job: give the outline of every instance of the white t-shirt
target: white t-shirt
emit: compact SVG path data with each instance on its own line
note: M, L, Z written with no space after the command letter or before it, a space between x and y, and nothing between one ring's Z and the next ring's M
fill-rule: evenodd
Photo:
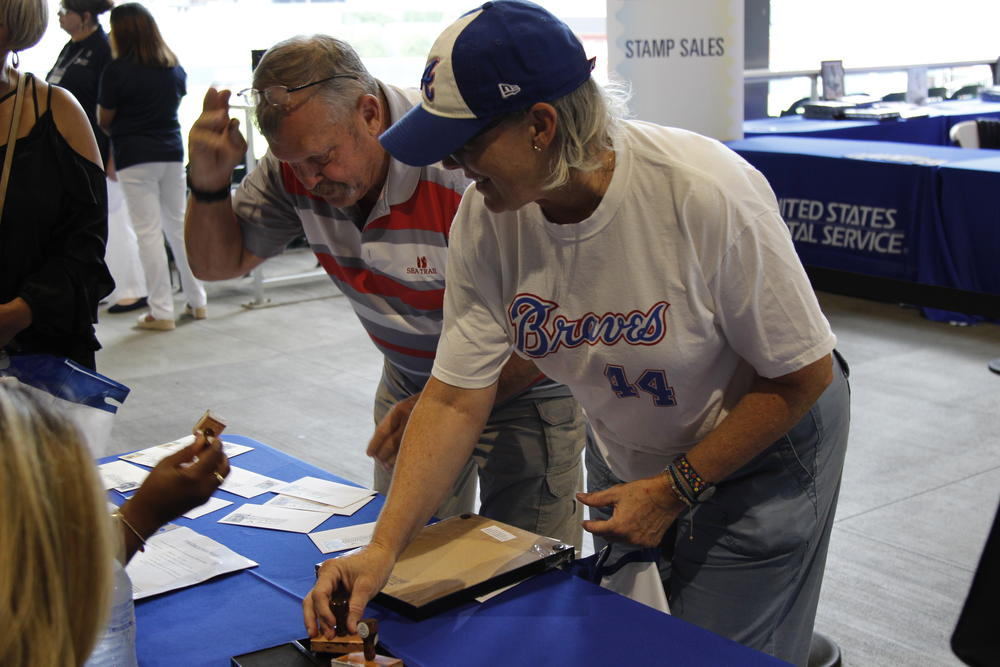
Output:
M465 193L452 228L442 334L432 374L441 381L462 388L481 388L495 382L512 346L553 379L568 385L585 409L612 470L626 482L660 472L677 454L689 450L718 424L749 387L754 372L769 378L791 373L828 354L837 343L796 254L765 177L721 143L686 131L630 121L616 144L616 167L610 186L596 211L580 224L550 224L534 202L514 212L492 214L472 186Z

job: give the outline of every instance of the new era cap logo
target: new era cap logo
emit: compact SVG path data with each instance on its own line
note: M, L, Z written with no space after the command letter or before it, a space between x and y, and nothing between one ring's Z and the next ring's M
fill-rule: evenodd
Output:
M521 88L517 85L504 83L498 83L500 93L503 99L506 99L517 94L521 92Z

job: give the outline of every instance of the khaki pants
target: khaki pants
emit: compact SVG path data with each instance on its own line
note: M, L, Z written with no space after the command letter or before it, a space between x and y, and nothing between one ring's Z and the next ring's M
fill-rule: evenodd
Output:
M477 471L480 490L480 514L575 546L579 552L582 541L582 508L573 495L582 488L582 453L586 438L585 420L575 399L565 396L553 398L518 397L495 407L470 459L449 495L435 514L441 518L474 511L476 475ZM387 362L376 396L374 415L377 425L394 404L409 395L398 372ZM375 463L374 488L383 494L388 491L392 475Z

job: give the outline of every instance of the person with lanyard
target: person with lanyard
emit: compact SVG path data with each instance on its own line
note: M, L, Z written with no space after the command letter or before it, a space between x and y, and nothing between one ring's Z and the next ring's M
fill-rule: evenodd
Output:
M70 36L70 40L62 49L55 64L46 77L46 82L64 87L77 98L91 122L104 165L108 162L110 146L109 138L99 130L96 117L98 85L104 68L112 59L108 36L96 17L112 8L113 0L63 0L58 13L60 27Z
M685 130L623 119L624 99L595 83L583 47L567 25L534 3L499 0L467 13L445 30L431 49L421 82L423 101L379 138L393 157L414 166L438 160L473 179L452 224L443 330L431 377L408 423L389 494L369 546L353 554L324 562L303 605L309 635L330 633L330 593L338 588L351 591L348 629L353 632L367 602L384 586L401 552L429 518L438 490L446 487L468 451L494 393L499 369L512 354L529 359L546 375L567 385L583 406L595 436L587 451L589 493L577 496L592 512L582 526L600 541L658 549L668 602L674 616L795 664L807 664L850 426L846 365L834 351L836 339L817 302L765 178L718 141Z
M113 0L64 0L59 11L59 25L71 38L60 52L55 64L46 77L48 83L61 86L73 94L81 104L91 123L108 177L108 243L105 259L116 284L115 291L107 298L111 303L106 312L113 314L132 311L146 306L145 282L139 257L136 235L129 221L121 189L114 172L109 139L98 127L96 115L98 87L102 72L112 58L108 37L98 20L98 16L112 8Z
M104 261L107 226L107 191L98 148L89 120L75 98L64 90L16 70L17 52L33 45L43 36L48 20L47 0L5 0L0 6L0 128L7 143L0 150L3 169L0 184L0 349L9 354L43 353L71 359L91 369L95 368L95 351L101 349L94 331L99 300L113 290L113 282Z

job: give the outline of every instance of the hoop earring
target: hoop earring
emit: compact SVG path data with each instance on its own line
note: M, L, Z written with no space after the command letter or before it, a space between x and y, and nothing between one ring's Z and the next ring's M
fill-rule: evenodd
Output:
M19 67L19 54L17 51L13 51L12 54L12 65L15 70Z

